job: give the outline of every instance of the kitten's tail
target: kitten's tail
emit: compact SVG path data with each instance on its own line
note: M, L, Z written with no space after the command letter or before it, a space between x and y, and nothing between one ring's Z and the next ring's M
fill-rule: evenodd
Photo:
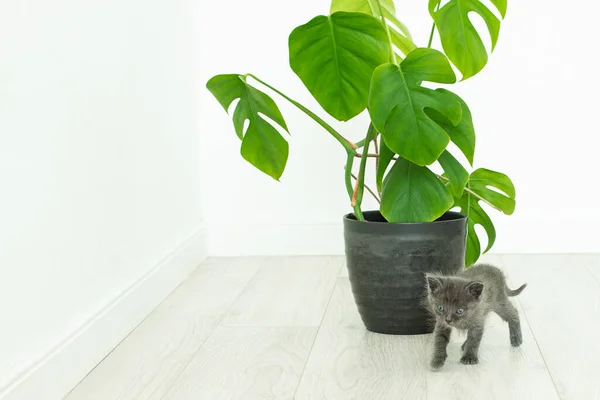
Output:
M506 288L507 295L513 297L511 296L516 296L518 295L526 288L527 284L523 284L522 286L515 290L512 290L507 287Z

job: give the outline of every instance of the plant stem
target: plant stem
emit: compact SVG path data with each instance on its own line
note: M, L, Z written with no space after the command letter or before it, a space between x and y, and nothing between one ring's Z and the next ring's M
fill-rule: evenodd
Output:
M380 156L380 154L374 153L367 153L366 155L362 153L356 153L355 152L354 157L359 158L367 157L372 158L379 158ZM396 156L395 156L391 159L396 160L399 158Z
M364 221L364 216L363 216L361 208L359 204L357 204L357 200L359 187L359 181L360 180L356 179L355 185L352 191L351 198L351 206L353 207L356 218L360 221ZM354 175L351 172L350 175ZM350 183L350 187L352 188L352 186Z
M375 199L378 203L380 203L380 199L379 198L376 194L369 186L365 184L366 185L364 185L367 190ZM353 178L356 180L358 180L358 178L353 174L351 174L352 178Z
M432 43L435 29L435 23L433 23L431 30L431 31L427 47L430 48L431 48Z
M431 48L432 43L435 30L435 20L432 25L432 26L428 43L428 48ZM436 13L439 9L439 5L440 7L441 0L437 3L435 11Z
M375 161L376 163L376 172L379 168L379 149L378 142L379 134L377 133L373 141L375 152L375 153L377 156Z
M354 157L359 158L365 157L374 158L379 158L380 156L379 154L375 153L369 153L365 155L365 154L360 153L356 153L355 155L354 153Z
M491 207L501 212L503 212L502 210L495 206L491 203L475 192L469 188L465 187L464 191L466 191L475 197L489 205ZM451 181L446 177L439 175L437 175L438 178L447 182Z
M393 64L397 64L396 56L394 51L391 34L381 6L380 0L375 0L377 4L381 20L386 30L386 32L388 37L388 41L390 53L390 60Z
M355 211L355 215L359 221L364 221L364 217L361 210L361 206L363 197L364 189L364 183L365 173L367 161L367 157L362 157L360 165L357 179L356 184L354 188L351 205L352 205ZM369 146L371 141L375 138L377 132L373 124L370 124L365 140L364 151L368 153Z
M268 84L255 76L251 74L245 75L254 79L258 82L272 90L288 101L294 105L310 117L327 131L345 148L347 152L351 152L354 153L357 146L349 140L345 138L322 119L304 106Z
M354 158L353 154L349 153L348 153L346 165L344 166L345 172L345 183L349 198L352 199L354 190L353 189L351 178L354 159Z
M356 179L355 185L353 189L353 192L351 201L351 205L353 208L357 206L357 202L358 194L359 183L360 183L358 179ZM352 173L351 175L353 175ZM359 209L360 211L360 208Z

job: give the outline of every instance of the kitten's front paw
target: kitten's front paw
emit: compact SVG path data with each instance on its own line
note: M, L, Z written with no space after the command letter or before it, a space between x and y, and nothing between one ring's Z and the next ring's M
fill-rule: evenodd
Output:
M519 347L523 342L522 335L520 334L512 334L510 337L511 345L514 347Z
M446 358L444 357L438 357L433 359L432 360L430 364L430 365L433 370L438 370L444 365Z
M464 355L460 360L461 363L467 365L473 365L478 364L478 357L474 355Z

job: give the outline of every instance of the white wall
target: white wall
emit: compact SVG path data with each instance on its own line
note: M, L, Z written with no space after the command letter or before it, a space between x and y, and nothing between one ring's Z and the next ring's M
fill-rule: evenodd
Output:
M192 1L182 0L156 1L126 0L79 1L74 0L0 2L0 391L15 375L47 353L139 279L143 277L193 235L201 226L198 166L192 31L193 24Z
M563 2L555 1L510 1L507 17L502 27L499 43L483 73L453 88L468 102L473 113L477 131L476 167L485 167L509 173L517 188L517 209L513 216L507 217L491 212L498 231L495 252L586 252L598 250L595 233L600 225L600 206L595 176L599 130L597 122L598 104L593 98L600 85L594 78L598 58L596 49L598 3L590 0L575 0L565 7ZM206 135L205 175L207 222L210 231L209 250L212 254L343 253L341 218L350 209L343 183L342 168L346 156L337 144L313 122L280 99L276 98L291 129L289 165L279 184L257 171L239 157L239 143L229 118L207 90L201 93L203 131ZM201 37L215 38L202 44L206 60L202 65L200 77L203 83L216 73L251 72L325 116L288 66L287 38L292 29L319 14L328 14L329 0L286 1L258 0L250 2L202 2ZM410 28L417 43L425 47L431 25L424 1L396 0L398 15ZM335 124L347 137L357 140L367 127L366 114L357 122ZM228 28L222 26L223 18L227 18Z

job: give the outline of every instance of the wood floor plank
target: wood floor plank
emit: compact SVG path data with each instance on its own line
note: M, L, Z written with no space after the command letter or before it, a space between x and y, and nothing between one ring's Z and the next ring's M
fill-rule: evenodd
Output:
M580 255L578 256L573 256L580 260L583 260L583 264L584 264L599 283L600 283L600 255Z
M514 282L527 282L529 287L518 297L526 315L559 394L562 399L600 399L600 381L597 374L600 369L600 342L597 335L600 330L600 285L589 271L600 268L600 257L584 255L551 255L545 256L522 255L503 257L505 265Z
M343 259L339 257L280 257L271 260L260 271L244 293L236 302L222 322L222 326L319 326L328 301L341 268Z
M406 399L415 400L424 399L426 395L424 355L425 336L397 336L376 334L366 331L355 306L348 278L338 278L336 286L309 359L295 398L296 400L321 399L319 400L364 399L391 400Z
M164 398L166 400L226 400L292 399L317 331L317 327L289 327L285 328L265 327L219 327L212 334Z
M341 261L342 265L340 272L339 277L346 277L346 279L349 275L345 256L344 256Z
M406 336L380 335L366 331L354 303L343 257L307 257L239 258L211 260L190 277L70 393L66 400L161 399L175 400L198 399L350 400L493 399L600 399L600 381L596 378L600 365L600 342L596 338L600 325L600 255L507 256L485 255L480 260L504 267L513 288L525 282L529 285L514 302L521 312L524 342L520 349L510 347L507 325L494 315L490 316L482 343L479 366L464 366L459 363L460 345L465 337L453 333L447 363L441 371L431 372L428 365L432 335Z
M529 399L550 400L559 400L558 395L534 337L523 315L523 311L517 301L513 301L520 313L522 321L523 344L515 350L510 344L508 326L495 314L490 314L487 321L479 353L479 364L474 366L466 366L459 363L462 352L460 348L467 335L453 331L448 349L448 358L445 365L441 370L427 373L428 399L436 400L442 398L450 400L458 400L481 399L484 393L486 399L511 400ZM427 357L430 359L433 343L430 335L427 346ZM516 287L520 286L509 281L509 285ZM500 262L494 263L501 267Z
M189 362L229 308L264 262L263 259L236 259L210 260L199 268L178 288L73 390L65 399L69 400L91 400L160 399Z
M336 280L335 287L323 319L322 324L324 326L338 326L351 327L359 329L365 329L354 300L350 283L348 277L341 277Z

